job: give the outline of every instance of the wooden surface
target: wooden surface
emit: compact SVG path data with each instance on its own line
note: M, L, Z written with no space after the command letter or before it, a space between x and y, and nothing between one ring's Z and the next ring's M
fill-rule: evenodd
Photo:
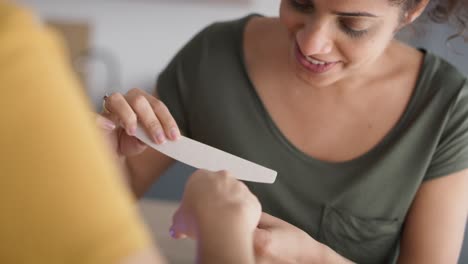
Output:
M139 202L139 207L147 225L149 227L158 246L168 260L168 263L181 264L195 263L195 253L196 251L195 242L190 240L175 240L170 237L169 233L169 229L172 222L172 216L178 207L178 203L165 201L145 199Z

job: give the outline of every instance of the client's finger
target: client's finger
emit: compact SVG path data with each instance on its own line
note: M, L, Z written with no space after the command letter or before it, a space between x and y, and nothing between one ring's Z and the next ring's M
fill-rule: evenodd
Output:
M110 120L106 118L101 115L96 115L96 123L97 123L99 128L103 129L106 131L113 131L116 127L116 125Z
M189 226L187 223L188 218L187 220L183 213L183 209L179 208L178 209L175 213L174 213L172 221L172 225L170 228L170 235L175 239L184 239L190 237L190 233Z
M184 233L179 232L176 227L171 227L169 232L170 232L171 237L175 239L185 239L189 237Z

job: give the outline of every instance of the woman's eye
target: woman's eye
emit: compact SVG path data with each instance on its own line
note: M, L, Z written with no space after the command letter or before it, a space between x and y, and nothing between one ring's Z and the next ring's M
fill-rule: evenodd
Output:
M340 28L348 35L353 38L358 38L362 37L368 33L368 29L357 29L350 25L350 24L343 21L340 21Z
M306 11L310 10L314 8L313 2L309 0L291 0L291 5L296 9L300 11Z

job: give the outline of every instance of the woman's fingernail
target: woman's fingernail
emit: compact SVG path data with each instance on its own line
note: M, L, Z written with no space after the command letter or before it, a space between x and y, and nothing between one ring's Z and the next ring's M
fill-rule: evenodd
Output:
M169 231L170 236L173 238L175 238L175 231L171 228Z
M130 127L132 128L127 128L127 134L131 136L135 136L136 132L136 128L134 127Z
M176 128L174 127L170 129L170 133L171 139L176 140L179 138L180 134L179 130Z
M164 135L163 131L159 131L156 133L157 143L162 144L166 142L166 139Z
M116 126L113 122L106 120L105 122L104 120L104 125L105 129L109 130L113 130L117 127Z

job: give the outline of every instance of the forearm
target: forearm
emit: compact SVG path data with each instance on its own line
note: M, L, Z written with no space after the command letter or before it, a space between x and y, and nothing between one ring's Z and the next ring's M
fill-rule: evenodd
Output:
M155 174L154 172L153 177L148 176L151 174L140 171L142 170L138 168L138 161L134 158L122 157L120 164L122 164L122 168L125 173L128 185L135 196L138 199L142 198L153 182L157 180L160 176Z
M152 184L159 179L159 178L174 162L174 160L160 153L155 153L155 151L149 149L137 156L124 158L121 158L121 163L122 163L127 176L128 182L133 192L138 199L142 197Z
M197 250L198 256L198 263L205 264L213 264L217 263L232 264L236 264L240 263L251 264L255 263L253 240L253 233L250 233L239 227L224 225L226 226L214 227L207 227L199 230L198 239L198 246Z
M355 262L353 262L340 255L332 249L327 246L323 244L321 244L321 255L320 259L321 260L316 263L331 264L351 264Z

